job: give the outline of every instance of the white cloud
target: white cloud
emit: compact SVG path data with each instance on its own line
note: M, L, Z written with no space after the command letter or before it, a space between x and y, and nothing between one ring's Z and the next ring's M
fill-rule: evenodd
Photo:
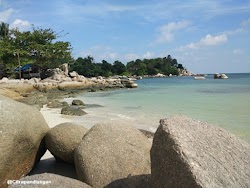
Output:
M9 18L11 15L12 13L13 15L14 9L10 8L4 11L0 12L0 22L7 22Z
M23 30L29 29L31 25L28 21L25 21L20 19L16 19L13 23L10 24L10 28L17 28L22 31Z
M134 53L129 53L124 55L124 59L127 61L135 60L140 58L139 55L138 55Z
M144 53L142 57L146 59L148 59L153 58L154 54L153 52L146 52L145 55Z
M241 22L241 26L244 27L250 26L250 18Z
M93 57L94 57L97 62L101 62L103 60L112 61L117 60L117 59L119 56L119 54L114 52L113 51L111 47L103 45L95 45L97 46L90 47L90 48L85 50L80 53L80 56L85 57L87 57L89 55Z
M227 35L225 34L214 36L207 34L209 35L207 35L203 38L201 39L199 43L202 45L215 45L226 42L228 39L227 40Z
M243 54L243 50L241 49L234 49L233 52L233 54L238 55L239 55Z
M218 45L224 43L228 41L228 38L226 34L216 35L218 36L213 36L209 34L204 37L200 39L201 40L195 43L191 43L187 45L180 47L179 51L180 50L191 49L196 49L206 46L211 46Z
M189 21L182 21L178 22L171 22L167 24L160 27L159 30L159 36L157 38L157 42L162 43L168 42L173 40L175 35L174 32L187 27L187 26L191 24L190 23Z

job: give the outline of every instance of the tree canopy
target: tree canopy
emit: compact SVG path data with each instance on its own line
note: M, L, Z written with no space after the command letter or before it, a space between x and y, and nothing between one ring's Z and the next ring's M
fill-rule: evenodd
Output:
M70 63L70 70L78 72L78 73L87 77L100 76L104 76L106 77L114 75L153 75L160 73L167 75L171 74L174 75L178 75L179 73L178 69L183 69L185 68L169 55L167 57L147 59L137 59L123 64L121 61L117 60L112 63L107 62L106 60L102 60L102 62L96 62L92 56L88 56L84 58L80 57L75 60L72 57L72 50L70 42L60 41L60 35L51 29L35 28L34 26L31 31L21 31L17 28L13 29L9 29L9 24L1 22L0 27L0 61L1 69L15 69L19 64L23 65L29 63L36 65L36 67L40 67L40 70L45 70L49 68L55 68L64 63Z
M181 63L179 65L176 59L172 59L170 55L168 57L160 58L146 59L140 60L142 59L136 59L135 61L131 61L126 64L126 66L121 62L117 60L113 62L113 64L110 63L103 59L101 63L96 63L93 57L89 56L88 56L84 58L81 57L77 58L75 62L70 66L70 70L78 72L78 73L87 77L99 76L103 76L107 77L113 75L135 75L139 76L146 75L156 75L157 73L161 73L167 75L178 75L179 73L178 69L184 69Z
M18 28L13 29L9 29L9 25L1 22L0 27L0 63L4 64L4 66L8 68L12 68L18 66L17 60L18 62L17 56L19 56L21 60L22 64L32 63L42 68L54 68L63 63L68 62L72 62L71 51L72 50L70 42L59 41L59 35L55 33L52 29L33 28L32 31L19 31Z

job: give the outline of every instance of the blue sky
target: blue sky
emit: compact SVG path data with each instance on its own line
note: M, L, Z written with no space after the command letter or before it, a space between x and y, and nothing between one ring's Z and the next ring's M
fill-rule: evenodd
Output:
M0 21L9 23L12 28L17 27L21 30L26 30L30 29L33 23L35 27L50 28L59 32L63 30L67 35L59 39L71 42L73 49L74 58L92 55L98 63L103 59L111 63L118 59L125 63L132 60L145 58L164 57L170 54L174 58L185 67L195 73L236 72L250 72L250 0L165 0L71 0L0 0Z

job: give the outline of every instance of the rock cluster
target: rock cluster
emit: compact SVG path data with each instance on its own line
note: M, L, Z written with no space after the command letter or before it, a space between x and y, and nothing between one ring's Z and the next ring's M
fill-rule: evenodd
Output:
M225 74L216 73L215 75L214 73L214 79L228 79L228 76Z
M166 188L170 187L199 188L214 187L212 188L229 187L245 188L250 187L250 145L246 142L218 127L183 116L177 116L160 120L160 125L155 134L145 131L136 129L129 125L125 125L118 122L101 123L94 125L89 131L81 125L70 123L60 124L50 129L39 111L32 107L0 96L0 166L0 187L7 188L7 180L17 180L29 182L35 181L52 181L47 185L31 185L27 187L76 187L88 188L92 187L99 188ZM74 165L76 169L78 180L49 173L27 176L30 171L37 163L47 148L58 159ZM9 187L18 188L28 186L21 184L13 184ZM148 140L153 138L153 144Z
M46 74L40 78L23 79L19 80L13 79L9 79L5 77L0 80L0 84L21 85L26 84L32 86L39 91L43 92L47 92L51 90L57 90L55 89L64 90L77 90L97 88L122 88L126 87L131 88L136 88L137 84L133 81L129 80L127 82L123 82L124 78L116 77L118 76L107 78L101 77L101 76L89 78L83 77L85 76L80 75L76 72L70 72L68 76L65 72L58 68L55 69L51 69L47 70Z

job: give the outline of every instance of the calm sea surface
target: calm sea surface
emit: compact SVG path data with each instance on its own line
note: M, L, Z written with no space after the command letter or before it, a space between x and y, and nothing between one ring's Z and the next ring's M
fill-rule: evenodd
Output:
M177 114L181 114L222 127L250 142L250 74L227 74L229 78L224 80L217 79L213 79L213 75L208 75L205 80L194 80L193 77L181 77L161 78L145 79L137 81L139 87L136 89L128 89L103 92L89 93L78 96L77 98L81 99L88 104L98 104L104 107L95 107L86 109L87 115L82 117L77 117L74 121L83 123L86 127L90 127L99 122L106 121L115 120L127 123L137 127L153 131L158 127L160 119L168 117Z

